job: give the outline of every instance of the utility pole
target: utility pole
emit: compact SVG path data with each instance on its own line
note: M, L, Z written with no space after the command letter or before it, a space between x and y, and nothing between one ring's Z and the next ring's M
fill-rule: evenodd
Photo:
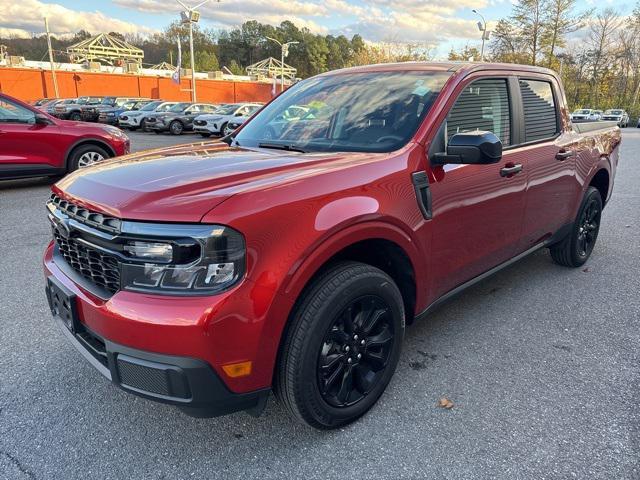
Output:
M186 10L181 13L182 24L189 23L189 29L190 56L191 62L191 97L194 104L197 100L195 70L195 63L193 39L193 24L198 22L200 18L200 13L196 10L210 1L211 0L205 0L194 7L189 7L180 0L175 0Z
M481 53L480 57L481 55L480 61L484 63L484 57L485 39L488 39L487 31L486 26L486 21L484 17L478 10L474 9L471 11L482 18L482 22L478 22L478 27L481 32L482 36Z
M270 37L266 37L266 39L270 40L280 45L281 49L281 92L285 91L284 90L284 86L285 66L284 59L288 56L289 52L289 46L294 44L298 44L298 41L292 41L283 43L276 39Z
M47 16L44 19L46 35L47 39L49 57L53 83L54 87L55 98L59 98L59 94L54 62L53 54L50 35L49 26Z

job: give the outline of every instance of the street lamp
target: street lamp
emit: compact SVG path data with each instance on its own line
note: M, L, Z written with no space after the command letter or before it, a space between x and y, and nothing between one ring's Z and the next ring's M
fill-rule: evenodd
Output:
M291 41L283 44L279 40L270 37L266 37L266 39L270 40L277 43L281 48L281 92L284 91L284 73L285 69L284 64L284 59L288 56L289 50L289 46L300 43L301 42L295 41Z
M193 24L198 22L200 18L200 13L196 10L210 1L211 0L205 0L194 7L189 7L180 0L175 0L186 10L181 13L181 19L183 24L188 23L189 27L190 56L191 62L191 82L192 86L191 91L192 102L197 102L195 71L195 64L193 40Z
M482 35L481 58L481 62L484 62L484 54L485 40L489 38L489 36L486 27L486 21L484 17L480 12L475 9L472 9L472 12L479 16L482 20L482 22L478 22L478 27Z

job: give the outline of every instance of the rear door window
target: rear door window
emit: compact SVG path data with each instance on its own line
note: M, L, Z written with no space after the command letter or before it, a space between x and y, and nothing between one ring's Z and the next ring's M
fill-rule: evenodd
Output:
M525 142L531 142L554 138L559 131L559 125L556 104L551 83L546 81L520 79L519 81L523 104L525 128Z

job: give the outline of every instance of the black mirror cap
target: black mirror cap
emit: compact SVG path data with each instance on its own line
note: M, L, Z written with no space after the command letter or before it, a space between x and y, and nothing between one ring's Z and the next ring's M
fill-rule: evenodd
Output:
M474 132L459 133L452 136L448 143L446 154L436 154L434 159L435 163L442 164L450 163L455 164L491 164L499 162L502 157L502 142L494 133L485 131L472 131Z

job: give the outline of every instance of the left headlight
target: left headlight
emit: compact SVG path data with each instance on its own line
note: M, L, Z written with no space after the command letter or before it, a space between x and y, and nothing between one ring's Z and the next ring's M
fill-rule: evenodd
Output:
M126 290L185 295L212 294L228 289L241 279L245 271L245 243L242 235L230 227L215 225L158 225L145 228L144 236L133 233L123 246L123 255L126 259L122 264L122 288Z

